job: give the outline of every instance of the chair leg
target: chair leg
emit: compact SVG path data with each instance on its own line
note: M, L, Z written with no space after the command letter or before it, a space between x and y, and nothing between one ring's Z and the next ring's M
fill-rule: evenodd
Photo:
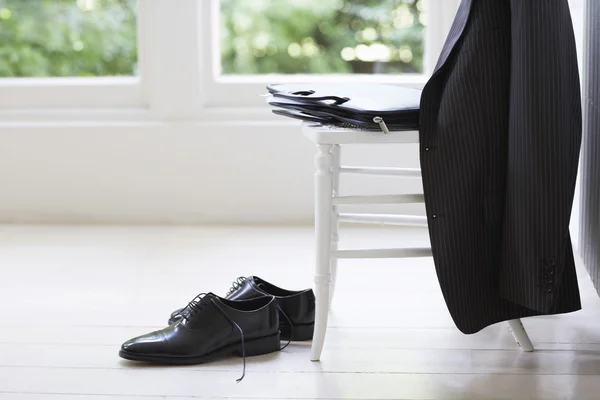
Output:
M332 171L333 189L333 195L334 197L339 195L340 177L341 145L334 145L332 149L333 163ZM334 205L332 208L332 216L331 249L335 251L338 250L339 238L339 217L338 206ZM336 286L338 259L336 258L331 258L330 266L331 270L330 299L329 306L331 308Z
M522 351L527 352L532 352L534 349L533 345L520 319L516 319L508 321L509 328L515 340Z
M318 152L315 158L315 162L317 170L315 174L315 234L316 246L315 273L314 277L316 302L315 323L311 352L311 361L319 361L322 351L326 333L329 308L330 283L331 279L330 259L331 253L332 201L333 181L332 170L333 164L332 145L322 145L317 145Z

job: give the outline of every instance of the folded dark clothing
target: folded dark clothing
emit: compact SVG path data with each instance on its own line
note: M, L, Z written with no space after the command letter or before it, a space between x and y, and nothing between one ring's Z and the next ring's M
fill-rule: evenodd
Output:
M346 114L328 110L315 108L315 109L293 105L278 103L273 103L279 107L272 110L275 114L311 122L318 122L322 124L373 131L381 131L382 129L378 123L374 122L373 118L366 118L357 114ZM419 123L418 110L410 115L405 115L391 119L383 119L386 125L388 130L414 130L418 129Z
M389 130L411 130L418 129L420 97L421 91L417 89L393 85L365 84L344 85L338 84L283 84L281 85L268 85L269 96L266 101L275 108L273 112L278 115L325 124L350 126L370 130L381 130L381 125L377 122L377 118L381 118Z

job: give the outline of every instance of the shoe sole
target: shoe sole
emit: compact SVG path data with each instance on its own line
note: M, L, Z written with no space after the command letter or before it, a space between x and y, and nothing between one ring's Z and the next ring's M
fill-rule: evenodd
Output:
M293 338L292 335L292 330L289 325L280 325L281 340L300 341L309 341L313 339L314 323L309 324L295 325L293 327Z
M166 356L132 353L125 350L119 350L120 357L128 360L150 362L177 365L183 365L200 364L231 356L243 357L242 343L240 342L219 349L205 355L190 357ZM256 356L276 352L280 350L280 332L269 336L251 340L245 341L245 357Z

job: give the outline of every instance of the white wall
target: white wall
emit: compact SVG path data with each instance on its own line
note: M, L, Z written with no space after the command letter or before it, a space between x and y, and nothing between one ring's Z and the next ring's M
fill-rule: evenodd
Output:
M0 222L7 223L168 223L187 224L210 223L313 223L313 162L314 148L311 142L302 136L296 122L283 121L266 123L244 122L225 124L171 124L123 122L117 124L99 123L0 124ZM417 145L344 146L342 161L349 165L419 167ZM421 181L379 177L347 176L342 180L343 194L374 193L422 193ZM364 207L369 211L396 212L424 215L424 205ZM571 230L574 242L578 241L579 196L576 192Z
M190 124L121 122L117 123L0 123L0 222L197 223L312 223L313 144L302 136L295 121L282 121L260 123L252 122ZM417 145L382 145L344 148L343 160L346 164L358 164L418 167ZM420 181L383 178L349 177L342 182L346 194L364 193L422 193ZM422 204L404 207L405 212L422 214Z

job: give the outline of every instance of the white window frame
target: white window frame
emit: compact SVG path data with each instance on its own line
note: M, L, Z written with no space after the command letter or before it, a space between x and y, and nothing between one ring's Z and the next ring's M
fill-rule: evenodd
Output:
M201 46L203 50L203 85L205 89L206 97L205 105L209 107L253 107L259 105L258 94L265 91L265 85L269 83L292 82L336 82L349 83L359 81L409 85L416 87L422 87L430 76L453 20L460 0L428 0L426 28L424 66L424 74L374 75L362 75L350 74L330 75L316 74L278 75L274 74L250 76L220 76L220 63L218 29L219 13L219 0L207 0L202 2L201 11Z
M67 78L0 78L0 123L7 121L56 120L128 120L173 121L180 120L213 121L242 119L273 118L260 95L264 92L266 83L297 81L309 82L330 81L351 82L358 81L396 83L422 87L431 72L449 29L460 0L428 0L427 15L425 73L413 75L310 75L218 76L220 57L218 53L218 30L214 29L219 10L218 0L138 0L138 40L139 76L129 77Z

